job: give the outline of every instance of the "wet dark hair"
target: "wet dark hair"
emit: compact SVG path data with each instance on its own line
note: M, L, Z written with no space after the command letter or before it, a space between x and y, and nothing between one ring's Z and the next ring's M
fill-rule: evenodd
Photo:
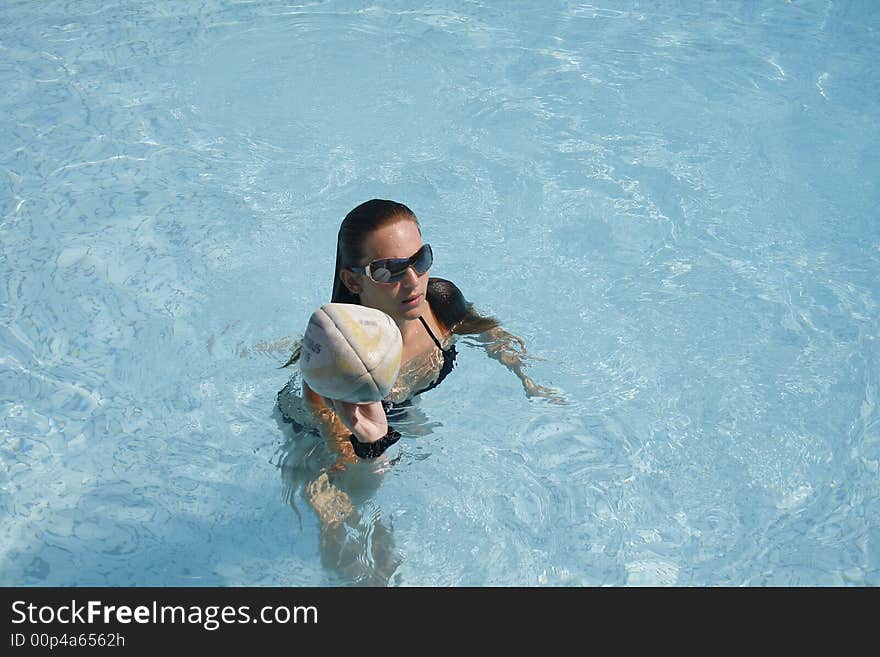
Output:
M478 334L499 326L499 322L493 317L480 314L465 298L463 294L455 284L448 280L441 278L433 277L429 279L426 297L438 320L452 332L459 335Z
M414 212L404 204L389 200L372 199L357 206L346 215L340 227L337 238L337 248L331 303L347 303L360 305L359 295L353 293L344 285L340 272L347 267L360 266L365 256L363 246L368 235L374 231L401 219L414 221L421 235L419 222ZM479 314L466 299L456 285L445 279L433 277L429 279L426 297L438 320L448 329L456 334L476 334L485 332L500 325L496 319ZM282 367L286 367L298 361L302 345L297 344L290 358Z

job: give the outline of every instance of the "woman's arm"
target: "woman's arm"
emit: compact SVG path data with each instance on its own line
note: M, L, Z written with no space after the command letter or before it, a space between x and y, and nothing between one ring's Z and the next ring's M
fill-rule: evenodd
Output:
M565 403L558 390L538 385L523 371L526 364L527 352L524 340L497 326L474 337L483 344L489 357L500 362L513 372L521 381L526 395L530 397L542 397L556 403Z
M358 404L325 398L312 390L307 384L303 382L303 397L314 415L324 427L327 435L336 443L348 443L348 433L354 434L360 442L367 443L378 441L388 432L387 419L381 401Z
M482 343L490 357L502 363L519 377L527 396L532 397L545 397L556 403L566 403L558 391L538 385L523 371L527 354L524 341L500 327L494 318L480 314L466 299L458 287L447 279L432 277L429 281L427 298L439 321L455 334L473 336L478 342Z

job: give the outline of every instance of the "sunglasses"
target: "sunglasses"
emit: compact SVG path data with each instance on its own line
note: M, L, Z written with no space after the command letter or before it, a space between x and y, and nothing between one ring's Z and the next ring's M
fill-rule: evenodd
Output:
M414 254L408 258L394 258L374 260L364 267L349 267L348 269L355 273L365 274L376 283L390 284L398 282L404 278L408 269L412 267L417 274L421 275L428 271L433 262L433 254L430 244L425 244Z

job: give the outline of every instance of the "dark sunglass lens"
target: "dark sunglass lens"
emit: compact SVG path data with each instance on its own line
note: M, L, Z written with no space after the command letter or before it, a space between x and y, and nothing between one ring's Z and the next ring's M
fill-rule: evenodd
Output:
M371 266L370 271L371 277L375 282L384 283L390 282L392 275L391 271L384 266Z
M370 277L375 281L381 283L393 283L401 280L410 266L420 275L425 273L432 265L433 257L430 245L424 244L411 258L399 259L387 259L377 260L369 265Z
M431 267L433 260L433 254L430 245L425 244L414 257L413 267L418 274L423 274Z
M397 261L393 263L388 263L386 271L388 271L389 277L387 282L396 282L400 280L405 276L409 266L409 261L405 260L403 261Z

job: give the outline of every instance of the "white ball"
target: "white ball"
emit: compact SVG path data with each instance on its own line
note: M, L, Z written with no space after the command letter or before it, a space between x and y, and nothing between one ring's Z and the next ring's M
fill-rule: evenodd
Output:
M357 403L380 401L390 392L399 372L402 355L402 339L399 329L390 316L379 310L355 304L329 303L314 312L309 321L302 343L300 366L304 380L312 390L327 398Z

